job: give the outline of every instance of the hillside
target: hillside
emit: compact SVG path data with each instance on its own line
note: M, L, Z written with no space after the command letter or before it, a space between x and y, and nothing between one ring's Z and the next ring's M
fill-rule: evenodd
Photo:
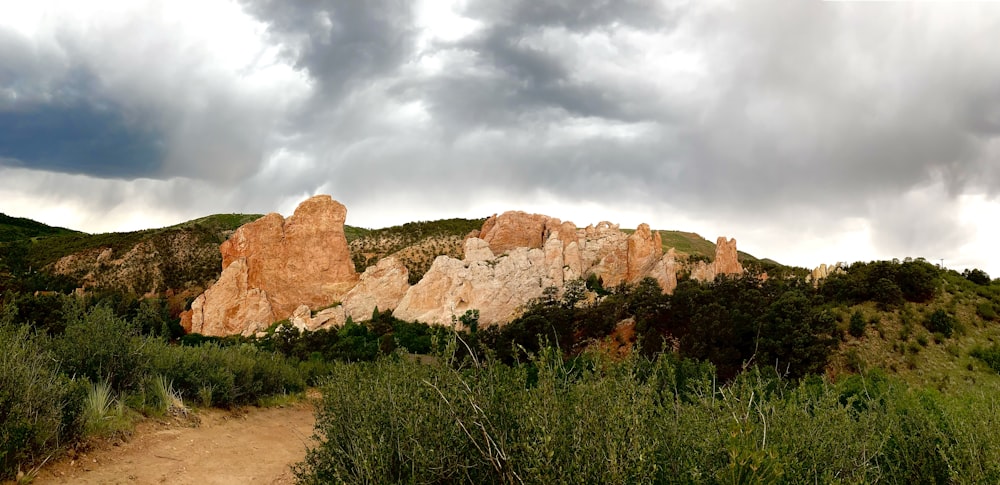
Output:
M222 262L218 247L237 227L260 217L259 215L221 214L201 218L164 228L118 233L90 234L40 227L34 221L20 222L21 226L32 227L38 235L31 239L8 243L0 263L0 267L6 268L6 285L20 285L22 290L51 290L65 292L81 286L139 294L164 292L171 289L179 292L203 285L217 277Z
M977 353L995 346L1000 340L1000 283L976 284L955 271L941 271L940 289L926 302L906 302L893 308L874 302L839 305L833 309L838 318L838 327L846 336L831 359L828 370L832 375L854 373L880 369L896 374L914 385L939 388L981 386L989 382L991 387L1000 389L1000 375L983 360L976 357ZM857 336L850 334L852 319L858 327Z
M0 244L16 241L36 238L63 235L77 233L75 231L59 227L54 227L29 219L9 216L0 212Z
M0 258L0 279L5 273L9 283L12 274L30 271L42 275L31 285L33 290L64 290L83 286L119 290L139 294L200 287L218 276L222 264L217 247L237 228L262 216L254 214L217 214L162 228L120 233L89 234L52 227L27 219L2 216L0 226L0 241L21 241L8 249ZM452 219L422 221L378 229L344 226L356 269L360 272L387 256L395 256L409 269L410 284L416 283L429 268L436 257L441 255L462 258L462 240L471 232L480 228L485 219ZM660 230L664 252L673 247L682 260L713 260L716 245L695 233L671 230ZM760 260L741 251L740 260L744 262L759 262L770 267L781 266L770 260Z

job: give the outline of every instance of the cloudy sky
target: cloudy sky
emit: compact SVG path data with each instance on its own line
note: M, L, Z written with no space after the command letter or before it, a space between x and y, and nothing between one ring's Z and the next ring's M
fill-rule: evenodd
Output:
M349 207L348 224L375 227L448 217L481 217L511 209L543 213L584 225L602 220L697 232L712 240L721 234L737 238L742 251L809 268L825 262L922 257L956 268L979 267L1000 277L1000 2L654 1L650 0L286 1L0 1L0 212L91 232L159 227L217 212L290 212L306 196L326 192Z

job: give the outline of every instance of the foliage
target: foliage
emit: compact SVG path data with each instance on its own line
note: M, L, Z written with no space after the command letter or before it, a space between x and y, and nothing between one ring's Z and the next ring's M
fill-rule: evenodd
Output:
M84 377L93 382L106 381L114 392L137 390L143 382L149 369L146 344L146 340L138 334L136 327L130 322L117 316L107 307L99 306L79 315L70 315L66 324L66 331L52 341L54 353L64 371L73 376Z
M983 302L976 305L976 312L979 317L987 321L994 321L998 319L998 315L993 304L989 302Z
M946 337L951 337L952 334L956 325L955 318L942 309L937 309L928 316L924 323L925 327L932 332L943 334Z
M861 312L857 310L851 314L848 329L849 334L856 338L859 338L863 336L866 328L866 322Z
M991 280L989 275L984 271L975 267L974 269L967 269L963 271L962 276L968 280L978 285L985 286L990 285L992 280Z
M676 381L684 362L665 355L653 360L635 356L617 364L593 355L566 362L555 349L547 348L512 367L492 360L456 367L447 350L436 362L424 365L402 360L383 359L369 364L337 364L323 388L323 400L317 414L317 444L294 470L301 483L950 483L995 483L1000 476L1000 438L980 431L1000 425L995 395L971 392L950 396L931 391L915 390L880 372L836 383L817 377L791 382L764 370L747 371L722 387L716 387L710 367L703 367L684 383Z
M49 226L45 224L29 219L9 216L0 212L0 243L50 236L75 233L76 232L65 228Z
M12 478L20 465L39 461L51 450L76 438L80 432L79 415L82 388L60 373L36 336L32 335L28 327L14 324L10 307L0 308L0 479Z
M900 263L896 261L879 261L867 263L859 262L852 264L842 273L834 273L821 282L820 291L829 301L851 304L856 304L871 301L875 302L884 310L896 308L905 301L916 302L925 302L933 298L941 285L941 270L925 261L919 259Z
M201 401L203 405L226 407L256 403L262 396L303 391L305 387L305 380L293 363L282 356L259 349L252 345L246 344L225 347L210 343L194 347L170 346L158 341L149 341L151 373L161 375L170 382L170 386L181 399ZM206 393L211 394L209 399L203 398Z
M82 417L84 425L84 430L87 435L104 436L126 435L131 426L131 421L128 416L124 401L115 397L110 387L106 381L100 381L89 386L82 406Z
M970 354L971 356L983 361L985 363L992 369L997 372L1000 372L1000 345L995 344L989 347L980 347L973 350Z

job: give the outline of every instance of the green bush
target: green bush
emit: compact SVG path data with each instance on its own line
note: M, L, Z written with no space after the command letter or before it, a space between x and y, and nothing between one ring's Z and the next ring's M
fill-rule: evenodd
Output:
M8 319L0 318L0 480L12 478L22 464L30 464L38 461L52 449L71 441L79 435L81 429L79 416L83 389L77 384L59 373L50 356L25 326L16 326Z
M998 319L998 315L993 304L989 302L984 302L977 305L976 310L977 314L984 320L989 321L993 321Z
M151 341L147 345L151 360L150 367L153 372L163 376L184 399L224 407L256 403L260 398L271 395L303 391L305 387L305 380L297 367L285 358L274 353L261 350L249 344L225 347L210 343L195 347L173 346L157 341ZM211 396L207 401L204 396Z
M866 327L866 323L860 311L855 311L851 316L848 329L849 334L857 338L863 337Z
M925 327L932 332L936 333L940 333L947 338L950 338L955 328L956 323L955 318L942 309L937 309L927 317L924 323Z
M74 315L70 317L64 333L53 340L53 349L62 371L71 376L84 377L92 382L107 381L113 391L117 392L138 390L146 378L149 370L149 358L146 352L147 339L139 336L138 331L130 322L115 315L112 310L104 306L98 306L81 315Z

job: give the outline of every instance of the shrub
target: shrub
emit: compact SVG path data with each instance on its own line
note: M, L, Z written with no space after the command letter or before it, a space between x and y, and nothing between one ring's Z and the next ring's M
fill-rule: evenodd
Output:
M988 321L992 321L997 320L998 316L994 307L994 305L988 302L984 302L977 305L976 310L977 314L984 320Z
M454 353L444 353L436 364L422 365L404 360L382 359L373 363L338 364L324 387L323 400L317 412L317 444L294 470L301 483L953 483L996 483L1000 475L1000 439L981 430L1000 427L996 396L976 391L954 396L914 389L877 371L835 384L820 377L808 377L796 383L757 368L741 374L723 387L715 387L710 370L678 385L684 366L671 356L650 360L634 356L617 363L598 356L587 356L565 363L553 348L544 348L525 362L511 367L494 361L455 368Z
M928 316L924 323L925 327L932 332L939 333L950 339L955 327L955 318L950 315L943 309L936 310Z
M204 405L211 405L223 407L255 403L259 398L269 395L302 391L306 382L296 367L284 357L270 352L260 350L249 344L224 347L214 343L206 344L196 347L171 346L158 341L151 341L148 345L151 355L150 365L153 371L171 382L172 387L181 398L200 401Z
M81 401L80 388L75 382L58 373L50 355L42 347L26 326L16 326L0 317L0 479L12 478L20 465L36 462L50 450L76 438L80 432L79 411Z
M862 337L866 328L866 323L860 311L855 311L851 316L848 329L849 333L853 336L857 338Z
M92 382L107 381L114 392L138 390L146 378L149 368L149 358L146 354L146 339L139 336L136 328L130 322L116 316L108 307L98 306L68 322L64 334L55 339L53 343L54 354L64 372L72 376L86 377Z

